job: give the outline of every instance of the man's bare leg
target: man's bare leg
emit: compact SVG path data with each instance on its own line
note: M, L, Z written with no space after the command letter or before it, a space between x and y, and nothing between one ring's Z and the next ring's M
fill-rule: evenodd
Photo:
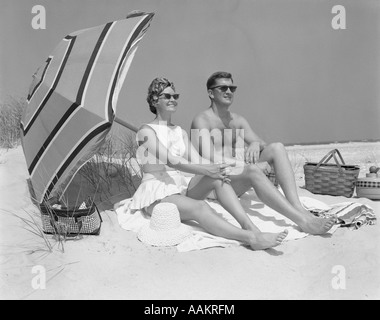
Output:
M260 161L266 161L274 167L275 174L278 181L281 187L284 192L285 196L292 205L298 210L306 214L310 214L302 205L299 199L298 193L293 170L285 148L282 143L273 143L264 148L260 156Z
M285 198L260 169L260 168L253 164L245 166L241 175L230 175L231 183L236 193L244 192L244 189L248 190L250 185L255 189L256 193L263 203L267 205L276 211L282 214L297 224L305 232L312 234L325 234L334 225L335 221L334 217L327 219L319 218L307 211L297 209Z

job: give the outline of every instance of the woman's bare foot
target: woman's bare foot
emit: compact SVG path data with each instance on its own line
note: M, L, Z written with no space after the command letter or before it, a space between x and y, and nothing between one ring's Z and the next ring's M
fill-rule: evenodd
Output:
M323 218L312 216L313 217L308 217L303 223L299 223L299 225L303 232L309 233L313 235L321 235L327 233L333 226L335 223L336 219L335 215L329 218Z
M277 246L281 244L282 242L286 237L288 233L288 230L285 230L280 233L275 233L261 232L253 236L251 241L249 241L249 244L253 250L263 250Z

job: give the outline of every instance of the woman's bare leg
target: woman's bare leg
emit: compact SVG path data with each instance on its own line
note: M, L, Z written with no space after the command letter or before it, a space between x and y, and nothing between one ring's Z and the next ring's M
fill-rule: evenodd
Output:
M249 245L253 250L262 250L277 246L284 240L287 234L287 230L280 233L272 233L268 234L264 233L255 234L254 232L236 227L231 224L216 214L214 210L203 200L197 200L181 195L172 195L160 201L163 202L169 202L173 203L177 206L180 213L181 219L183 221L193 220L197 222L208 232L214 235L243 242Z
M241 204L235 192L231 186L227 183L206 176L200 177L198 176L190 182L188 189L187 196L199 200L203 200L209 194L211 190L215 190L218 200L222 207L227 211L236 219L243 229L249 230L253 231L257 233L261 232L253 223L249 218Z

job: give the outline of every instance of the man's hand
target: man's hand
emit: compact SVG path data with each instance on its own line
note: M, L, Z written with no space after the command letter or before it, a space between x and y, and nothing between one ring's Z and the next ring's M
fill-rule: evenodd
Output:
M260 155L260 143L259 141L255 141L251 143L250 143L248 147L246 148L245 153L245 162L248 163L257 163L259 159Z
M271 171L272 171L272 167L270 166L268 162L264 161L262 162L260 162L256 163L256 166L260 168L263 173L268 176Z

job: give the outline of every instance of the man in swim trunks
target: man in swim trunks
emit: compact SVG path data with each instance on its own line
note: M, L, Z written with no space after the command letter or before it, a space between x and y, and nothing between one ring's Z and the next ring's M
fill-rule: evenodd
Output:
M230 174L231 184L238 196L253 187L257 195L265 204L293 221L305 232L312 234L324 234L335 224L335 218L323 219L316 217L302 206L298 194L293 171L284 145L278 142L267 144L253 131L249 123L243 116L230 111L236 89L231 73L226 72L214 72L207 81L207 90L211 103L210 107L193 117L191 128L191 141L202 157L208 159L212 162L236 162L236 167ZM284 195L279 191L267 177L273 168ZM242 138L245 145L244 156L240 158L236 155L238 139Z

